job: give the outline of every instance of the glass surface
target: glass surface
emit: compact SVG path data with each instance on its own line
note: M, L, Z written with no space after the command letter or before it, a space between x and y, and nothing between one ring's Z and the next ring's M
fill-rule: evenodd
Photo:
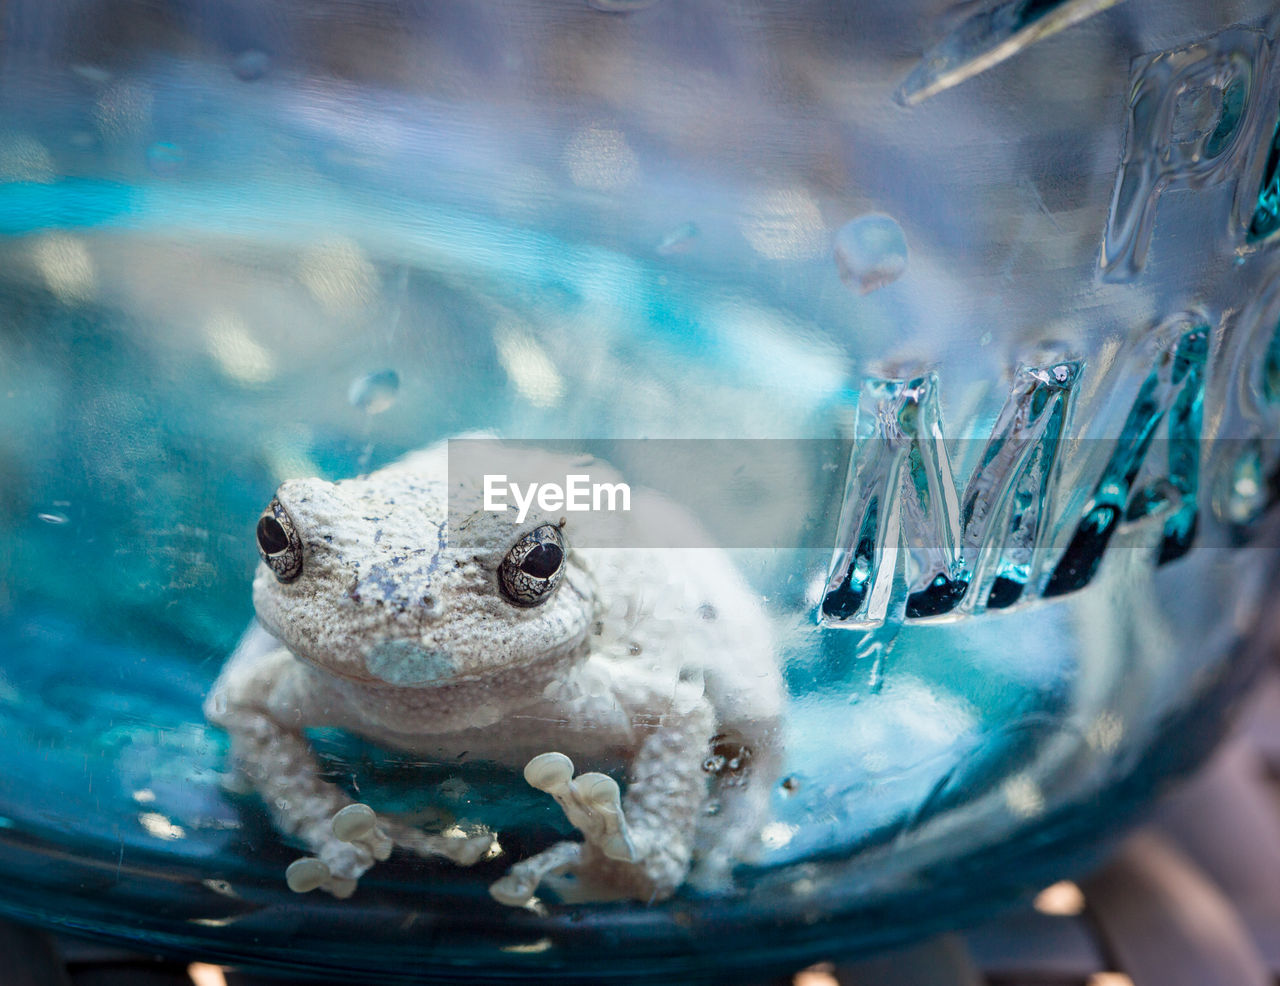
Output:
M563 0L492 3L29 3L0 13L0 687L0 908L23 918L242 962L372 975L691 973L875 948L966 920L1081 866L1167 782L1203 758L1251 670L1241 652L1261 613L1275 560L1267 512L1277 492L1280 344L1277 32L1263 0L984 4ZM369 474L415 449L475 432L608 459L629 482L685 504L746 582L743 620L761 620L780 694L779 725L747 752L704 736L696 808L710 828L743 760L764 801L716 886L683 881L649 900L567 902L552 891L512 908L489 894L512 865L578 833L554 800L521 777L522 719L495 712L511 757L430 755L308 720L303 736L326 781L387 817L442 836L495 832L499 845L469 868L400 851L369 869L349 898L289 890L285 867L310 853L233 774L227 731L207 723L201 706L253 617L257 523L284 480ZM700 674L718 658L676 632L648 667L729 715ZM641 757L574 759L631 787ZM623 606L655 596L622 577ZM673 618L717 616L690 598Z

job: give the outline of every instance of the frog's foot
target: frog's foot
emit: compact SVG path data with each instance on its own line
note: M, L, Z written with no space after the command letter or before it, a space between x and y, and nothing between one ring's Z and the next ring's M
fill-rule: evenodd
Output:
M574 778L572 761L565 754L550 752L535 757L525 766L524 777L530 785L551 795L560 805L570 823L582 833L587 843L609 859L632 863L637 862L640 856L632 839L622 810L620 790L616 781L602 773L583 773ZM521 865L531 864L542 856L535 856Z
M341 899L348 897L354 892L358 879L376 862L385 861L390 855L393 844L371 807L358 803L345 806L333 815L329 825L331 835L326 835L320 845L317 855L296 860L286 869L286 881L291 890L302 894L320 888Z
M515 864L505 876L491 885L489 889L492 897L501 904L519 907L527 905L532 899L540 883L550 875L577 868L582 857L582 844L570 842L561 842L534 856Z

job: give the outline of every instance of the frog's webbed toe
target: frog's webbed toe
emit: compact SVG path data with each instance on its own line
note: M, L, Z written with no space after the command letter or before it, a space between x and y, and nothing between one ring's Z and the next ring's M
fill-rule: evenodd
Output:
M619 786L611 777L600 773L584 773L574 777L572 760L563 754L552 752L539 755L528 762L524 772L525 779L532 786L551 795L561 807L570 823L582 833L587 844L595 846L606 858L627 862L636 862L639 857L631 837L623 811Z
M349 897L354 891L359 878L377 862L385 861L390 855L394 844L380 823L374 811L367 805L357 803L347 805L335 812L322 836L310 840L317 854L296 860L286 869L286 882L293 892L305 893L318 889L324 890L339 898Z
M561 842L513 866L507 875L490 886L490 894L500 903L522 907L532 899L540 884L549 883L563 899L604 900L620 896L620 888L632 883L621 872L639 864L640 857L624 816L619 785L607 775L591 772L573 776L573 762L564 754L552 752L539 755L528 762L523 775L530 785L553 796L572 825L584 834L584 843Z
M701 764L715 726L715 713L700 695L695 702L667 710L660 727L644 737L630 764L625 802L616 781L600 772L575 775L573 762L561 752L547 752L531 759L525 767L524 778L532 786L551 795L561 807L568 821L584 835L584 843L561 843L514 866L509 875L490 889L495 898L505 903L525 903L543 880L568 901L605 900L623 897L649 901L665 899L675 892L689 871L697 824L707 797L707 780Z

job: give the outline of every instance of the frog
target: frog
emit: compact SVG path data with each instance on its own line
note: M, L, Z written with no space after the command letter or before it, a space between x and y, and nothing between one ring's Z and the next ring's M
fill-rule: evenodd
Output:
M440 441L367 474L337 481L305 478L282 481L257 522L253 620L206 695L204 716L229 735L229 776L260 797L279 833L306 848L284 873L290 890L350 897L365 872L400 850L466 867L501 854L500 833L452 826L435 833L373 809L324 777L306 730L328 727L441 764L467 759L495 766L553 799L576 834L514 863L488 889L499 904L534 908L548 890L563 901L664 900L686 885L700 892L729 892L735 866L757 857L781 762L784 689L766 609L726 551L717 546L693 517L670 499L637 488L628 510L609 517L617 536L606 546L574 543L575 523L553 510L507 511L486 503L477 477L450 476L448 441ZM571 471L618 484L622 475L602 460L512 444L500 453L533 475ZM670 548L627 530L642 519Z

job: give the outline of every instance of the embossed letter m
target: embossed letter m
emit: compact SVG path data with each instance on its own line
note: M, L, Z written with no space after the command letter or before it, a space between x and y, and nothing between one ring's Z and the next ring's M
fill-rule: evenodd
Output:
M900 544L908 553L905 616L909 619L942 615L955 609L1002 608L1016 602L1030 577L1057 468L1058 443L1068 418L1070 394L1080 375L1081 363L1064 361L1047 367L1022 367L979 460L961 503L957 495L939 420L937 378L931 374L910 380L871 378L863 385L835 556L821 606L821 619L825 625L864 629L880 626L889 616Z

